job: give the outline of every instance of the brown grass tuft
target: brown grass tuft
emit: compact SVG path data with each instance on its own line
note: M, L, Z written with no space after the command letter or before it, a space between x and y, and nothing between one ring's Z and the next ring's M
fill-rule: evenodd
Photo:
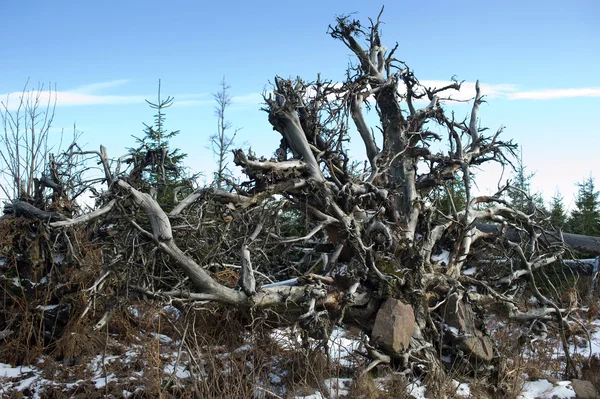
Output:
M583 379L592 382L597 392L600 392L600 354L594 354L590 359L590 360L585 362L582 369L583 373Z

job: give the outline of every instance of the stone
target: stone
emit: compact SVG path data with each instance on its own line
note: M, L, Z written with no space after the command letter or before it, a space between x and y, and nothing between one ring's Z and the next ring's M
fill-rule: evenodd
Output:
M463 349L478 359L488 362L493 359L493 344L490 338L481 334L479 331L475 336L468 337L463 341L461 345Z
M592 383L592 382L584 380L573 379L571 381L571 385L574 391L577 399L600 399L600 394L599 396Z
M415 317L413 307L400 301L400 300L389 298L383 304L378 311L371 335L371 339L373 343L382 348L395 353L399 353L408 348L411 337L415 329Z
M442 307L442 313L440 314L444 319L447 325L458 330L459 334L451 334L452 338L456 345L476 359L488 362L493 359L493 343L489 337L484 335L476 325L475 315L470 305L463 301L459 301L456 295L448 298L446 306Z
M453 295L448 298L447 303L443 308L443 311L441 315L444 319L447 325L458 329L462 333L471 333L475 327L473 322L474 320L474 315L470 306L463 301L459 301L456 295Z

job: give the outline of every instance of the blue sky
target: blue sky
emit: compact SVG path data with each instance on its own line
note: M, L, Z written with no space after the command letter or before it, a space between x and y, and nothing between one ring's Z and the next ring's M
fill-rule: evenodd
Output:
M53 133L57 139L61 128L70 133L75 122L90 150L104 144L112 156L119 156L136 143L132 136L141 136L144 122L151 123L153 113L143 99L155 100L158 79L162 79L162 94L175 97L175 105L167 112L167 128L182 132L172 143L189 154L188 165L210 176L214 163L208 150L208 138L216 129L212 97L224 75L235 101L227 116L234 126L241 128L237 142L249 144L257 153L270 156L280 140L260 109L261 95L276 75L313 80L319 72L326 78L340 80L351 57L348 50L325 33L337 14L354 13L363 20L377 15L383 1L327 1L280 2L268 1L100 1L31 1L3 0L0 4L1 33L3 40L0 68L0 101L17 102L17 94L29 78L31 88L51 82L59 92ZM455 75L466 82L461 96L470 97L474 94L469 89L477 78L484 84L489 102L481 108L481 123L493 130L505 124L505 139L512 138L523 145L523 158L530 172L536 172L532 188L543 192L548 200L558 188L564 194L567 205L572 202L576 182L590 175L600 176L600 129L597 122L600 105L600 3L596 1L507 1L498 2L452 1L409 2L389 1L384 12L383 41L390 47L399 42L398 57L410 65L422 81L444 81ZM499 170L480 172L479 186L484 192L496 186ZM468 106L455 106L457 115L467 115Z

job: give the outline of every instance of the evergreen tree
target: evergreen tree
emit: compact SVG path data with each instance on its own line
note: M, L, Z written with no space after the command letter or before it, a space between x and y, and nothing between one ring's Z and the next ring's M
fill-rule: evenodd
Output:
M174 203L173 192L176 187L192 187L191 183L198 175L186 177L183 161L187 154L183 153L178 149L170 149L169 140L178 135L180 130L168 131L165 126L165 110L173 104L174 98L169 96L164 100L161 96L161 83L159 79L157 102L155 103L146 100L149 106L156 111L153 125L144 123L143 138L135 137L140 147L130 150L134 167L131 176L140 189L155 193L160 203L168 208Z
M565 225L567 220L567 217L564 204L562 195L557 191L551 200L549 206L550 210L549 212L551 228L557 229L562 229L566 227Z
M437 191L438 198L437 199L437 209L446 215L452 215L454 211L459 212L465 209L466 205L466 193L463 179L461 173L457 173L452 180L445 183L445 187ZM453 204L455 209L452 208Z
M578 194L575 203L576 208L571 212L571 216L569 220L569 227L572 233L594 236L600 236L600 202L599 200L600 192L595 191L595 184L594 179L591 175L589 178L577 184L578 188Z
M542 195L539 193L532 193L531 182L536 173L529 173L523 163L522 156L522 152L520 152L519 156L513 177L512 189L508 191L509 200L512 206L516 209L527 214L532 214L535 208L543 211L545 208Z

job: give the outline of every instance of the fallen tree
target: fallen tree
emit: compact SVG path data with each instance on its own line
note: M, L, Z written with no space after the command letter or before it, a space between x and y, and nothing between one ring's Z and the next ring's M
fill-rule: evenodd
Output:
M381 43L379 17L366 27L346 17L339 17L328 33L349 48L358 62L349 69L345 82L291 80L276 77L272 93L266 94L264 111L281 140L274 157L267 159L237 149L234 160L248 178L230 191L202 188L181 199L173 189L176 205L166 210L151 192L140 192L140 173L120 169L126 158L110 159L104 148L95 153L103 170L105 189L97 195L98 209L75 217L37 210L16 201L9 210L45 221L38 227L48 233L72 262L82 262L81 249L75 239L82 229L101 250L102 268L88 288L90 295L137 295L179 303L219 303L253 312L264 311L280 324L298 324L307 336L326 342L333 325L342 323L358 325L371 339L365 343L372 361L367 370L380 363L398 362L404 371L444 375L442 356L466 363L471 371L493 370L501 351L485 332L483 318L490 308L500 309L511 319L541 331L547 322L555 322L563 338L567 374L576 375L565 335L573 309L551 291L538 288L538 272L562 259L570 242L597 251L597 239L545 233L535 216L515 209L503 198L509 184L493 195L474 195L471 168L493 161L508 166L516 144L501 140L502 127L489 136L477 117L483 96L477 81L470 113L464 120L457 120L442 107L462 85L457 80L441 88L424 87L406 64L394 57L399 45L389 49ZM453 205L447 214L439 209L435 198L459 175L467 198L464 210ZM345 146L352 128L357 131L366 151L365 165L352 163ZM471 262L478 262L483 254L515 260L481 268L476 275L465 273ZM520 309L520 295L535 295L536 309ZM111 305L94 329L110 324ZM366 111L375 108L379 125L371 126ZM382 325L400 314L403 327ZM397 343L397 327L406 330L401 342ZM446 148L434 151L435 143L445 141ZM148 162L165 162L165 158L143 158ZM233 283L222 277L234 273ZM110 284L118 289L103 292ZM66 155L81 156L81 151Z

